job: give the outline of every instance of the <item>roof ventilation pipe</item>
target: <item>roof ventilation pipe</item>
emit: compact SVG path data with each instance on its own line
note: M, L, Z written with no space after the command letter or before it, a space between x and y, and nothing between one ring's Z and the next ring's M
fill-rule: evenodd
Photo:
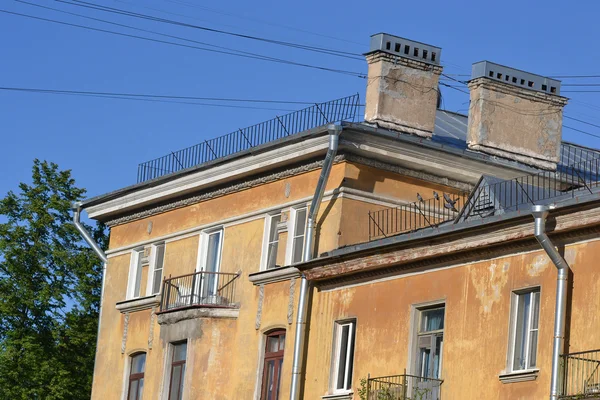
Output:
M569 267L565 260L558 252L546 233L546 220L548 213L548 206L534 205L532 208L532 212L535 222L534 233L535 237L550 259L558 270L555 306L555 317L552 360L550 400L556 400L560 397L561 381L561 375L560 355L564 352L567 294Z
M342 131L342 126L333 124L328 125L329 139L329 147L325 158L323 164L321 172L311 204L308 217L306 236L306 242L304 250L303 261L308 261L313 258L313 249L317 217L331 169L338 150L339 137ZM303 362L307 320L307 309L310 292L310 285L303 273L301 280L300 294L296 321L291 382L290 395L290 400L300 400L300 383L304 367Z
M100 323L102 315L102 305L104 292L106 271L108 260L105 253L92 237L85 227L81 223L80 221L82 202L76 202L72 204L73 214L73 222L76 228L80 233L85 241L94 251L103 262L101 289L99 308L99 312L97 334L95 361L94 366L96 367L97 363L100 328ZM96 374L93 374L93 379L95 378ZM93 388L93 381L92 386Z

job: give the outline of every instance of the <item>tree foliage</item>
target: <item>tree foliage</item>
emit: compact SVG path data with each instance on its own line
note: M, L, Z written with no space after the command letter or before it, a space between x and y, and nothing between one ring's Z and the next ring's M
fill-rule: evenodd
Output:
M72 223L71 203L83 199L86 190L76 187L70 171L61 171L56 164L35 160L32 170L32 184L21 183L17 192L9 192L0 202L0 399L89 399L94 361L101 283L102 263L83 241ZM99 243L106 248L107 240L104 227L100 225L87 228Z

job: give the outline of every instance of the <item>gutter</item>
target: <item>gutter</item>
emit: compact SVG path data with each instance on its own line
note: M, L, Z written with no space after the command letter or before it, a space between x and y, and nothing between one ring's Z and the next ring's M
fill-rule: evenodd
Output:
M86 242L94 251L98 257L102 260L103 264L101 290L99 308L99 315L97 333L96 350L95 355L94 370L96 369L97 365L99 351L98 351L100 331L100 324L102 316L102 308L104 294L106 271L108 260L106 254L94 240L85 227L81 224L80 219L82 207L82 202L76 202L72 204L73 214L73 222L76 228L80 233ZM94 380L96 376L96 371L94 371L92 383L92 391L94 386Z
M311 204L309 211L303 259L305 263L313 258L314 250L313 248L318 214L325 189L338 148L339 142L339 137L342 131L342 126L333 124L328 126L329 138L329 146ZM304 368L304 352L306 336L306 329L308 312L307 312L310 293L310 284L303 273L301 279L300 295L296 322L292 368L292 372L290 392L290 400L299 400L300 396L301 380Z
M564 258L560 255L546 233L546 221L549 211L549 207L541 205L533 205L532 212L535 221L534 232L534 236L554 264L558 273L555 306L555 315L551 377L550 400L557 400L560 396L562 372L562 368L560 362L560 356L564 353L567 295L569 273L569 267Z

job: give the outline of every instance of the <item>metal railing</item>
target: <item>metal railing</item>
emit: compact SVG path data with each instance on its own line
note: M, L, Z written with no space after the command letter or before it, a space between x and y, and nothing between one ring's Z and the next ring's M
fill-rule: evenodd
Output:
M235 296L235 285L240 273L198 272L181 276L165 278L163 284L160 311L167 311L175 309L193 306L228 307L236 307Z
M260 145L330 123L356 119L360 103L359 94L354 95L323 103L317 103L304 109L274 118L270 120L227 134L169 154L162 157L139 164L137 178L138 183L153 179L253 148Z
M469 194L447 194L443 193L441 196L392 208L387 208L376 211L369 211L368 215L369 219L369 240L372 240L404 233L415 231L423 228L436 227L442 223L454 220L460 211L464 206Z
M453 221L456 223L474 219L481 219L514 211L529 209L531 205L551 200L555 201L574 197L581 193L594 193L600 186L600 158L586 161L563 167L556 171L545 171L508 180L503 180L485 176L468 197L464 195L448 195L440 196L436 199L429 199L394 208L388 208L368 213L369 221L369 240L410 232L426 228L435 228L441 224Z
M366 396L367 400L439 400L441 396L441 387L443 380L406 374L371 378L370 375L367 381L367 391Z
M600 349L589 351L565 354L561 356L564 370L563 381L563 385L560 397L562 399L585 399L600 398Z

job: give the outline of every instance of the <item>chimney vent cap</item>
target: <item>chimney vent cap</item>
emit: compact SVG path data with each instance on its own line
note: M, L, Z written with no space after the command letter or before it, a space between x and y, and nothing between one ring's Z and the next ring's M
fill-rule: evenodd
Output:
M371 36L370 47L369 53L380 51L394 55L435 65L440 65L441 53L441 48L396 36L384 33L379 33Z
M480 61L472 65L472 69L471 80L484 77L505 83L510 85L555 95L560 95L561 81L509 67L498 64L488 61Z

